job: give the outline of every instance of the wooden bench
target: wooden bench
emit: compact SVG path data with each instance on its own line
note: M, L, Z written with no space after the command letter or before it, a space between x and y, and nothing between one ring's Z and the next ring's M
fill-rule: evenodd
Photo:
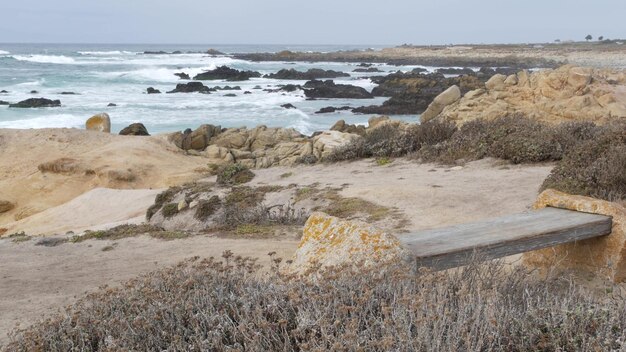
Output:
M612 217L555 208L544 208L539 210L438 229L424 231L399 237L400 242L415 255L418 265L438 269L445 269L465 265L478 253L481 259L493 259L529 251L611 234L612 222Z

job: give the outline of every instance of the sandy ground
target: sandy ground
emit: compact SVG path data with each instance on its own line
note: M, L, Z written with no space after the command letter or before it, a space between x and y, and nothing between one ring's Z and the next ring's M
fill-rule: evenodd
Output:
M195 255L203 257L220 256L224 250L229 249L240 255L260 257L263 263L268 263L266 253L276 250L282 258L290 258L298 245L297 232L280 239L228 239L204 235L181 240L163 241L145 237L130 238L116 241L113 250L101 251L114 242L92 240L79 243L69 243L54 247L35 246L36 239L22 243L13 243L8 239L0 239L0 343L7 340L6 332L18 322L24 325L34 322L44 314L51 313L72 302L87 291L92 291L103 285L114 285L143 273L172 264ZM356 162L328 165L285 167L257 170L253 184L308 185L317 183L321 186L344 187L341 194L365 199L381 205L398 208L409 219L408 230L413 231L524 211L533 203L541 183L551 169L551 165L515 166L492 160L486 160L470 163L463 167L450 168L398 159L386 166L378 166L371 159ZM32 217L31 222L25 221L23 226L40 226L39 221L46 222L48 226L77 231L90 226L101 227L112 221L101 214L106 210L94 212L71 201ZM98 198L111 199L140 191L118 191L96 190L83 195L85 202L98 203ZM127 204L121 208L130 211L125 215L117 210L111 212L117 217L135 218L136 209L150 205L138 195L134 206ZM59 223L68 220L61 217L56 219L52 214L62 214L68 211L81 221L71 222L75 229ZM286 173L293 173L288 177L281 177Z

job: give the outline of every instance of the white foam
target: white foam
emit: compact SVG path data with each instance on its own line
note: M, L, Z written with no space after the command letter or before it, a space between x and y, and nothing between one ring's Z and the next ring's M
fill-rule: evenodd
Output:
M40 78L39 80L35 81L24 82L22 83L16 84L16 86L42 86L45 82L45 78Z
M94 56L111 56L130 55L135 55L136 53L137 52L123 51L79 51L77 52L81 55Z
M6 55L10 54L10 52L2 50L0 50L0 55Z
M65 64L72 64L76 62L73 58L65 56L41 55L13 55L12 57L17 60L22 61L41 63Z
M80 116L68 114L54 114L40 117L17 120L9 121L0 121L0 128L15 128L19 129L38 128L65 128L69 127L78 128L84 126L85 116Z

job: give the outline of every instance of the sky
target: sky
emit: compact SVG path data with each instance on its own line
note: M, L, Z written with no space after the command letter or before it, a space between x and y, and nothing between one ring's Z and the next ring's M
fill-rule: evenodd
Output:
M595 38L601 35L607 38L626 38L626 0L567 1L543 0L433 0L429 1L401 0L211 0L0 0L0 42L7 43L161 43L184 44L343 44L374 45L425 44L530 43L551 42L555 40L581 40L589 33Z

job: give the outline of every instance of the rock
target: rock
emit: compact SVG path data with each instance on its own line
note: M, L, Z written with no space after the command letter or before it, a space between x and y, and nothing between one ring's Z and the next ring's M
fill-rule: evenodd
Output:
M175 73L174 75L178 77L179 77L179 79L185 80L189 80L191 79L189 75L188 74L184 72L179 72L181 73Z
M225 94L222 96L227 97L236 97L237 95L233 93L227 93L229 94Z
M374 97L364 88L351 85L341 84L336 84L331 80L321 81L313 80L308 82L304 85L306 98L334 98L357 99L370 99Z
M315 112L316 114L331 113L338 111L340 111L351 110L352 108L348 106L336 107L332 107L328 106L330 107L325 107Z
M248 91L244 91L243 95L244 94L245 95L252 94L252 92Z
M15 204L11 202L4 200L0 200L0 213L4 213L10 211L15 208Z
M209 55L216 56L226 55L224 53L215 49L211 48L204 52Z
M65 95L78 95L80 94L73 92L69 92L65 91L58 94Z
M183 145L182 149L187 150L191 149L201 151L205 149L209 145L210 141L213 137L218 136L221 132L221 126L216 126L209 124L203 124L193 131L187 134L187 137L183 141Z
M161 94L161 91L152 87L148 87L147 90L147 94Z
M525 265L547 269L556 266L562 269L571 269L588 271L593 273L598 277L607 277L616 282L622 282L626 280L626 208L619 204L587 197L571 195L553 190L546 190L540 194L534 205L535 210L546 207L554 207L611 216L613 223L612 232L607 236L557 246L525 253L522 258Z
M506 85L504 83L507 78L508 77L502 74L496 74L490 78L485 84L485 87L490 90L503 90Z
M90 118L86 121L86 129L89 130L110 133L111 125L110 116L106 113L102 113L95 115Z
M232 87L227 85L223 87L217 86L212 89L219 90L241 90L241 87L239 86L234 86Z
M289 109L298 109L295 106L289 103L281 105L282 108Z
M106 106L109 107L115 107L118 105L114 103L110 103Z
M196 92L206 94L210 94L211 90L210 88L206 86L201 82L188 82L190 83L182 84L177 84L175 89L171 91L167 92L168 93L189 93Z
M14 104L10 104L9 107L14 108L32 108L53 107L57 107L61 106L60 100L52 100L44 98L31 98Z
M345 145L351 142L353 139L358 138L358 135L350 133L346 133L334 130L329 131L324 131L313 138L313 152L316 157L320 160L331 154L333 150L337 148Z
M370 67L374 65L371 63L360 63L356 66L361 67Z
M133 123L121 130L119 134L122 135L147 136L150 135L147 130L145 126L141 123Z
M385 72L375 67L369 67L367 68L358 68L353 70L353 72L369 73L373 73Z
M0 105L10 105L10 103L5 101L0 100Z
M1 90L0 93L3 94L9 93L9 92L5 90Z
M282 69L276 73L268 74L263 77L268 78L286 80L312 80L326 78L349 77L351 76L347 73L330 70L326 70L313 68L305 72L298 71L294 69Z
M189 206L187 202L184 199L178 202L177 208L179 212L183 210L188 208Z
M512 86L518 84L518 80L517 75L513 74L514 75L509 75L504 81L504 85L507 86Z
M390 121L390 118L387 116L376 116L369 119L368 120L368 128L372 129L387 121Z
M583 68L577 67L569 70L569 73L567 79L567 83L571 86L577 91L580 91L592 82L592 77L590 68Z
M438 95L428 107L425 112L421 114L420 119L421 123L426 122L434 118L440 114L446 106L450 105L458 101L461 97L461 92L458 86L454 85Z
M344 120L339 120L329 129L332 131L340 131L338 132L357 134L362 136L366 134L366 130L365 126L352 124L346 124Z
M304 274L319 267L323 268L332 266L353 265L365 270L372 268L379 269L382 265L401 264L410 261L410 256L403 248L397 238L382 231L364 222L343 220L320 212L315 212L309 218L305 224L300 244L294 255L292 262L288 268L288 272Z
M471 74L469 75L474 74L474 70L470 68L464 67L466 68L440 68L435 70L435 72L443 74L454 75Z
M216 80L239 81L243 81L248 80L255 77L261 77L261 74L259 72L251 71L241 71L224 66L221 66L217 68L197 75L192 79L197 80Z
M36 90L32 90L31 89L30 94L37 94L40 93Z
M215 145L210 145L205 149L204 154L205 156L211 159L222 159L226 157L226 155L230 153L228 149L227 148L223 148Z

